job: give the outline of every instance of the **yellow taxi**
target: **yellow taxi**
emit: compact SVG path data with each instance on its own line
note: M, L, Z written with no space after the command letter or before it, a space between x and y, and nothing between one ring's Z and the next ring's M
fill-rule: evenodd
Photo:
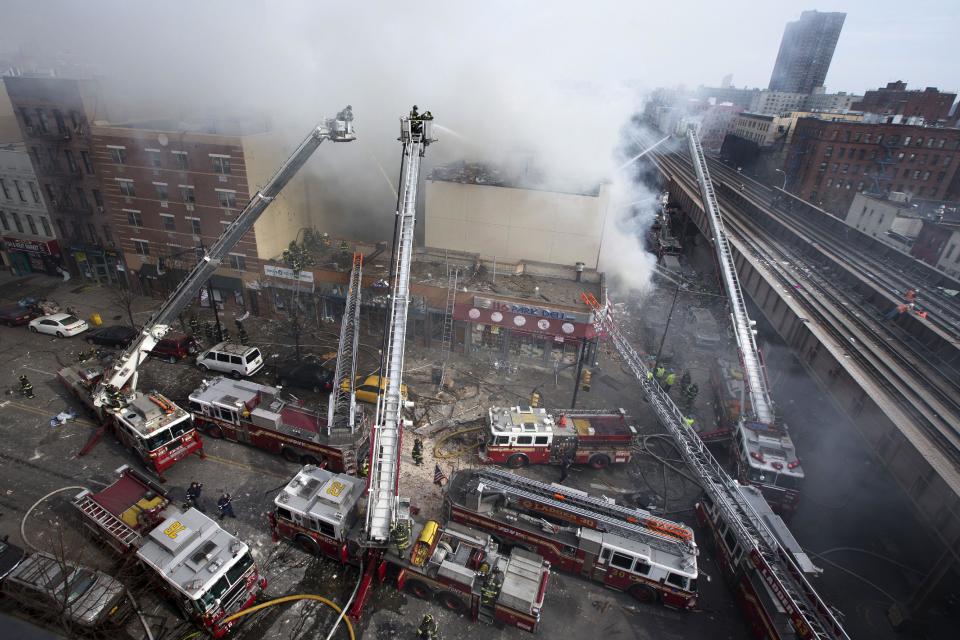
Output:
M381 394L385 390L389 380L378 375L370 375L365 378L359 376L355 382L355 394L358 401L372 404L376 404L378 395L378 389ZM409 399L407 385L401 383L401 395L405 403ZM348 390L346 380L341 389Z

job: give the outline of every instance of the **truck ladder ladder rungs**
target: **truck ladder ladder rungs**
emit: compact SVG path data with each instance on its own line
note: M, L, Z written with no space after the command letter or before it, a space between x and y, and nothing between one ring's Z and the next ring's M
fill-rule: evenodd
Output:
M749 503L737 484L719 464L693 429L683 422L684 416L672 399L649 374L648 368L611 317L609 299L606 307L602 306L591 293L584 293L580 296L594 312L594 324L598 333L607 335L633 373L662 424L674 438L683 457L691 470L698 476L705 491L718 507L726 524L730 527L742 549L749 551L755 566L774 595L789 615L800 636L829 640L850 640L848 636L828 605L821 599L795 562Z
M101 506L89 496L85 496L80 506L81 510L92 518L102 528L114 538L120 540L125 546L130 547L140 539L140 535L121 520Z
M441 346L441 374L438 389L442 387L444 381L453 339L454 325L454 314L455 308L457 287L460 271L459 267L455 267L448 272L448 287L447 296L443 326Z
M695 553L695 548L688 540L644 526L641 522L645 520L654 526L662 525L664 530L668 531L677 527L674 523L662 520L651 515L642 515L631 509L590 496L583 496L568 492L564 488L539 482L494 469L480 469L473 472L482 479L484 486L504 495L528 499L592 520L604 526L597 529L618 534L630 539L638 539L652 547L674 553ZM683 533L689 533L684 527Z
M703 207L710 225L723 281L730 303L734 329L740 353L751 401L752 411L760 423L774 425L775 416L762 361L756 343L733 259L726 236L721 214L700 142L694 130L690 129L687 133L691 157L702 195Z
M359 321L363 257L358 251L353 257L353 262L342 322L333 385L329 402L328 429L353 432L355 428L356 412L355 385L356 369L359 341Z

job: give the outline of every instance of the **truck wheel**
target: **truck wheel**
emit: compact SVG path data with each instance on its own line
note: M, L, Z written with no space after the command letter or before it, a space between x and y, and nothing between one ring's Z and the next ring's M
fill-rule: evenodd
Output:
M405 582L404 587L405 590L412 595L420 599L426 600L430 600L433 593L430 587L425 583L419 580L414 579L410 579Z
M658 594L653 588L647 585L634 585L628 590L628 594L638 601L644 603L655 603L658 599Z
M198 364L198 368L204 373L206 373L209 371L209 367L208 367L204 364Z
M322 462L312 455L305 455L301 457L300 462L305 465L309 465L320 466Z
M284 447L281 452L282 457L290 462L296 463L300 463L300 456L294 449L290 448Z
M242 374L238 371L234 370L229 373L229 376L235 380L239 380L242 376Z
M38 333L38 329L34 326L29 326L29 328L30 332L34 333Z
M298 534L294 541L297 547L304 552L313 555L320 555L320 548L317 542L312 538L304 534Z
M463 613L468 609L462 598L458 595L449 591L445 591L438 594L437 600L443 607L452 612L459 614Z
M526 455L522 454L513 454L507 460L506 464L509 468L516 469L527 466L529 464L529 460Z
M610 462L610 458L606 455L602 454L596 454L589 459L588 463L592 468L597 469L603 469L609 466Z

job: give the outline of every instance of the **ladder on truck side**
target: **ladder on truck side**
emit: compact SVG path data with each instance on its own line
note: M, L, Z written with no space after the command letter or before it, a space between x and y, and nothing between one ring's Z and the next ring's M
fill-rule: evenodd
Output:
M371 458L365 534L370 542L384 545L389 539L391 529L397 517L399 503L398 490L403 400L401 389L404 366L406 327L409 298L409 283L413 251L415 220L420 163L430 141L431 123L412 114L401 119L402 165L394 243L391 306L380 375L386 378L386 387L378 398L371 449Z
M457 288L460 272L459 266L448 270L448 285L444 319L443 324L441 346L441 374L437 389L441 389L444 383L446 371L453 340L454 324L454 313L455 309Z
M354 433L356 426L356 412L355 383L359 340L363 255L358 252L353 254L353 262L342 321L333 384L328 407L328 435L335 431ZM348 463L348 451L344 450L344 468L347 473L356 473L355 454L350 456L353 469Z
M89 491L84 490L73 500L74 504L85 516L126 550L131 549L140 542L141 536L118 517L107 510L93 499Z
M598 333L608 337L632 372L662 424L674 439L687 465L699 478L704 489L717 506L724 521L735 536L740 547L748 552L752 563L771 592L788 615L800 637L828 640L851 640L829 606L820 598L799 567L747 500L737 484L719 464L693 429L684 423L684 415L669 396L653 378L644 362L611 318L609 299L603 307L591 293L581 293L582 300L594 311L593 322Z
M654 548L677 555L696 555L696 549L691 531L687 527L656 517L649 513L619 505L602 498L597 498L559 485L542 483L494 468L483 468L472 471L485 488L506 496L530 500L597 523L597 530L617 534L629 539L640 541Z

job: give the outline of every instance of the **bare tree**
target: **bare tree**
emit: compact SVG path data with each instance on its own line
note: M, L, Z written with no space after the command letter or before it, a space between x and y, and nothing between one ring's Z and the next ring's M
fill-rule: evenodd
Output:
M135 329L138 328L134 319L133 310L138 295L128 286L117 286L109 289L110 293L110 299L125 312L130 326Z

